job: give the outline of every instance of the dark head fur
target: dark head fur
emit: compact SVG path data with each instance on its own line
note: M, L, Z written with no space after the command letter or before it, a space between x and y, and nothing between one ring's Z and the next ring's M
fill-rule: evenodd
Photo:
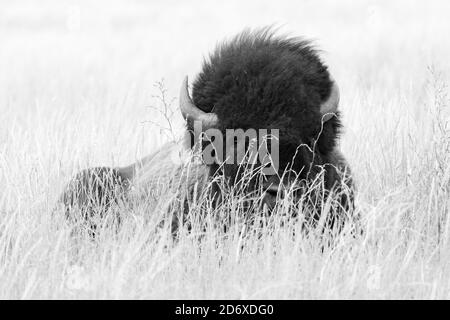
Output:
M277 37L269 27L256 31L245 31L228 41L221 43L203 64L203 68L193 84L193 101L196 106L206 112L213 112L218 115L220 129L280 129L280 170L282 171L288 166L300 173L314 161L323 164L321 160L334 149L340 128L339 113L323 124L319 106L329 97L332 84L327 66L323 64L311 42L300 38ZM317 152L320 156L314 157L310 150ZM299 145L309 146L298 149ZM293 162L293 155L297 154Z

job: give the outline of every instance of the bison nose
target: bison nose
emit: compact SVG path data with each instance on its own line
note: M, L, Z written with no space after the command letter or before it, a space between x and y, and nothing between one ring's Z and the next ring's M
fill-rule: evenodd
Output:
M263 206L267 206L271 211L275 206L277 201L277 197L278 195L280 199L283 195L278 193L283 191L278 191L278 185L272 185L265 190L263 198L262 203Z

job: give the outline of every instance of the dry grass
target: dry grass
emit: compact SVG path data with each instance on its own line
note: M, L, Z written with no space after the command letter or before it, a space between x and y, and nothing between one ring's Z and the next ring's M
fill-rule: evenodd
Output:
M300 4L290 1L272 3L228 2L219 8L209 2L186 5L179 4L132 2L97 3L48 1L38 6L31 2L0 3L0 115L0 298L331 298L448 298L450 293L450 164L449 81L448 4L444 1L421 3L406 1L378 4L367 1L352 3L325 1ZM168 136L148 121L164 121L149 105L158 105L154 83L164 77L168 98L175 96L184 75L198 73L202 56L209 52L216 41L247 26L260 26L276 22L286 24L284 30L315 38L341 87L345 132L342 138L342 149L351 164L358 187L357 203L365 233L359 238L343 233L331 248L313 233L291 235L301 227L298 223L280 225L278 218L262 231L242 237L242 224L236 223L225 236L218 228L182 233L177 243L173 243L168 228L155 229L156 219L165 208L160 206L150 212L143 207L123 212L126 217L118 235L106 226L97 241L80 239L77 253L81 259L73 262L73 242L63 215L51 215L55 202L67 180L81 168L98 165L125 165L147 154L163 143ZM176 131L182 131L181 118L177 115L173 124ZM230 200L229 209L233 212L235 203ZM198 231L204 234L199 242Z

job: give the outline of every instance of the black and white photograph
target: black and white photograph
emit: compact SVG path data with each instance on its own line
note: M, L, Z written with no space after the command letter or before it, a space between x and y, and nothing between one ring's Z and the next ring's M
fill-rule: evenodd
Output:
M283 309L271 300L446 300L450 298L450 9L449 1L301 0L260 1L86 0L0 0L0 300L171 300L174 305L162 313L179 319L214 315L275 315Z

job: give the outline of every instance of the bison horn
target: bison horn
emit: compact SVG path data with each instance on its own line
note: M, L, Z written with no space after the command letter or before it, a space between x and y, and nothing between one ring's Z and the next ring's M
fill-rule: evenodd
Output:
M189 94L188 87L188 77L186 76L183 81L180 93L180 108L182 115L185 120L191 122L198 121L202 122L203 130L216 126L218 122L218 118L216 114L212 113L207 113L201 110L195 106Z
M325 102L321 104L320 111L320 112L322 116L323 122L325 122L331 119L335 113L336 113L340 98L340 95L338 86L334 80L334 79L330 77L332 82L332 86L331 91L329 97Z

